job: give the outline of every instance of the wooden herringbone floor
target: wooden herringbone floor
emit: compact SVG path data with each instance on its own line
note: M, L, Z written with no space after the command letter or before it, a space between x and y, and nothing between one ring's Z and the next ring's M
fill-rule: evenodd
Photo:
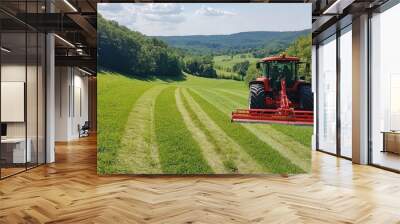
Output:
M0 181L0 223L41 223L45 222L56 223L400 223L400 175L381 170L373 167L353 165L348 161L318 152L313 152L313 175L299 175L287 177L278 176L166 177L149 177L127 176L99 177L96 173L96 149L95 138L91 137L78 142L57 145L57 163L40 167L10 178Z

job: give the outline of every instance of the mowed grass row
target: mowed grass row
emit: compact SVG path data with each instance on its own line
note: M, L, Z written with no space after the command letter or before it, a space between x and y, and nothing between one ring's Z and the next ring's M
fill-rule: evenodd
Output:
M147 83L139 80L131 79L116 73L112 73L100 72L98 75L98 106L97 110L98 126L98 132L97 136L98 140L98 158L97 171L102 174L114 172L115 165L118 152L121 146L121 138L124 133L126 123L130 112L133 105L140 96L147 90L153 86L152 83Z
M256 161L263 167L265 168L265 172L280 173L303 173L304 171L299 167L294 164L289 160L285 158L279 153L269 145L263 142L254 135L244 127L237 123L230 123L227 115L218 109L201 96L189 89L190 94L195 100L216 124L229 136L233 139Z
M204 158L200 147L196 141L193 138L186 126L178 110L175 99L175 91L176 87L168 87L167 89L163 90L156 100L155 109L155 128L156 138L159 149L159 157L163 173L170 174L209 174L214 173Z
M306 171L310 170L311 151L309 147L303 145L292 138L280 132L273 128L270 124L250 123L240 123L241 125L253 134L259 139L277 151L283 156L298 166L302 169ZM212 104L225 114L230 118L233 108L245 108L245 106L239 102L238 103L237 97L229 97L219 91L215 89L196 89L200 94ZM284 126L292 127L288 125Z
M207 138L207 139L210 143L214 145L214 149L217 157L221 160L223 165L225 169L228 173L234 173L238 171L238 168L236 164L232 158L226 152L217 141L215 134L214 134L203 124L189 105L188 99L185 97L183 97L183 104L188 112L189 115L195 125L200 128Z
M276 130L292 138L296 141L310 148L311 151L311 136L313 132L313 131L312 127L304 126L289 125L275 124L263 124L265 125L269 125ZM233 91L222 89L217 89L217 93L218 92L236 102L242 107L240 108L247 108L248 106L248 100L246 95L240 96L236 93L231 92Z
M182 93L183 93L187 106L190 110L194 119L196 120L198 125L202 132L206 133L209 143L210 141L214 145L213 150L217 154L216 156L223 164L225 168L225 172L230 173L264 173L265 171L251 156L247 154L237 142L226 134L207 114L200 106L190 95L187 89L183 89ZM206 145L203 142L202 145Z
M302 126L284 125L278 124L271 124L272 127L276 130L290 137L296 141L309 148L311 154L311 145L312 141L311 137L313 133L313 129L312 127Z

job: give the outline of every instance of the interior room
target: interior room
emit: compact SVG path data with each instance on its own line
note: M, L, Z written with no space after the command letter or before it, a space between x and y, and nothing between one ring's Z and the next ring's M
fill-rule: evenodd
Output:
M400 6L399 0L294 0L289 2L308 3L312 9L312 87L314 94L314 128L310 174L292 175L192 175L188 176L156 175L119 175L99 176L97 172L97 134L101 129L97 124L97 7L96 3L135 2L126 0L1 0L0 5L0 112L1 133L0 156L0 223L255 223L399 223L400 219L400 102L396 97L400 92L400 70L398 65Z
M0 148L1 152L0 171L2 178L30 169L44 163L45 159L45 81L44 67L45 65L45 35L32 28L17 23L14 30L2 30L1 35L1 96L1 143ZM0 12L2 19L7 19L7 14Z
M87 135L89 133L85 134L81 133L81 127L84 125L89 123L88 110L88 83L91 78L88 72L77 67L56 67L55 71L57 75L55 80L56 86L55 99L56 97L56 110L55 108L56 116L56 130L55 141L60 142L70 141L78 139Z
M95 75L96 63L90 55L95 54L91 46L95 41L83 35L84 31L82 27L73 20L83 19L74 15L73 19L66 17L64 26L59 26L59 12L76 12L77 9L59 1L38 1L2 1L0 15L1 73L1 128L2 142L0 146L0 179L5 178L55 160L54 147L55 142L65 142L77 140L96 132L96 103L91 102L96 98L96 79ZM52 15L53 25L44 24L44 15ZM81 10L93 11L92 5L85 3L81 5ZM46 32L56 32L50 37ZM37 17L30 18L33 14Z
M396 62L396 56L400 49L400 47L396 42L400 36L400 33L395 31L392 27L396 26L395 21L399 21L400 17L400 5L397 5L381 13L373 13L371 20L371 30L372 34L371 41L371 97L370 103L371 113L371 138L372 144L371 163L380 166L396 170L400 170L400 102L397 97L400 93L400 70Z
M396 75L399 71L394 60L397 50L397 44L393 44L399 33L392 28L398 19L400 6L389 2L385 4L379 3L375 10L369 10L370 18L364 18L364 23L361 30L354 30L355 16L350 13L334 19L336 22L320 28L313 39L315 55L318 85L317 90L317 98L319 103L317 107L317 140L315 146L317 150L351 160L371 165L398 172L400 163L398 150L400 146L398 136L399 121L398 116L398 101L395 96L398 92L398 79ZM351 110L354 108L362 108L364 119L363 134L364 142L370 142L370 145L364 145L364 156L354 151L352 145L361 136L352 137L355 128L352 124L360 118L359 112ZM353 65L362 63L367 74L363 77L358 77L353 74L359 69ZM359 8L362 3L354 3L347 11L361 13ZM355 91L359 91L359 87L363 92L361 97L356 97ZM364 35L364 39L359 40L359 35ZM320 17L313 24L324 18ZM356 59L359 55L363 60ZM359 158L352 158L355 154ZM357 82L363 85L357 86Z

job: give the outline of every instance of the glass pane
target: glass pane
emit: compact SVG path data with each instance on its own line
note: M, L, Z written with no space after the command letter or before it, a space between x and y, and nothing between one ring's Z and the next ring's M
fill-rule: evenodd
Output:
M38 125L38 109L37 105L38 101L38 90L37 86L38 80L38 66L37 68L38 60L38 48L37 50L38 42L38 37L36 32L27 33L27 54L27 80L26 84L27 88L26 100L27 106L27 141L28 145L27 149L31 152L28 154L30 157L27 164L28 168L33 167L37 165L38 152L38 143L37 139Z
M400 170L400 105L398 97L400 94L400 68L398 60L398 52L400 52L400 45L397 43L400 38L400 34L396 28L400 19L400 5L396 5L390 9L380 14L374 15L372 19L372 70L371 85L372 89L371 104L371 117L372 123L371 127L372 139L372 163L393 169Z
M350 26L341 32L343 33L340 38L340 70L341 68L340 77L340 109L341 131L341 155L347 157L352 158L352 37L351 26Z
M2 177L8 176L21 171L25 170L26 161L30 161L31 155L31 151L26 149L26 130L25 107L26 75L26 34L21 32L22 33L2 33L1 40L2 48L7 50L1 50L2 58L1 65L1 112L2 134L1 145Z
M39 40L38 45L38 163L41 164L45 163L45 56L46 58L45 50L45 35L40 33L38 36Z
M318 113L318 149L332 153L336 153L336 35L321 43L318 49L318 106L319 110Z

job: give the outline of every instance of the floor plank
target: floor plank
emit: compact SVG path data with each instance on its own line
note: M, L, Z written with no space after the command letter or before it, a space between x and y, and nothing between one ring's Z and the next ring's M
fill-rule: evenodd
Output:
M109 176L99 177L96 173L96 138L94 136L66 144L56 144L56 163L43 166L0 181L0 223L174 223L400 223L400 175L368 166L354 165L349 161L318 152L313 152L312 167L313 173L309 175L282 176L272 175L250 176L190 176L186 177L168 176Z

